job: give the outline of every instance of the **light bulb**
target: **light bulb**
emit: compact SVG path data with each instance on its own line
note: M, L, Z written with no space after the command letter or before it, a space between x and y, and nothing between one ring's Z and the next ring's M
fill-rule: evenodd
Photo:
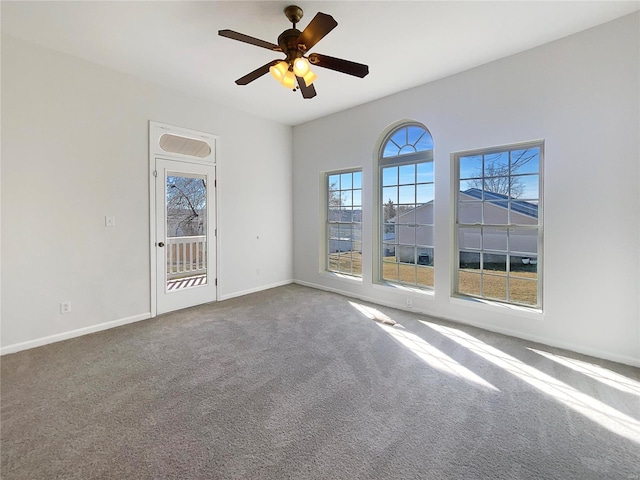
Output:
M307 87L309 86L318 78L316 74L311 70L310 70L302 77Z
M293 72L289 70L285 72L285 74L281 82L281 83L284 87L289 89L293 89L295 85L295 76Z
M309 63L304 57L299 57L294 60L293 65L293 71L295 75L299 77L303 77L309 71L310 67Z
M271 74L278 82L282 82L283 79L288 69L288 65L286 61L281 61L276 64L270 67L269 70Z

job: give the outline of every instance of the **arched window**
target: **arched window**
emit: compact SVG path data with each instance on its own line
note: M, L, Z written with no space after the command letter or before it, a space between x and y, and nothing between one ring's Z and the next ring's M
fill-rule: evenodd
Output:
M433 140L430 133L422 124L413 123L404 123L391 131L383 141L378 158L379 178L380 250L380 281L403 284L425 288L433 288L434 284L434 197Z

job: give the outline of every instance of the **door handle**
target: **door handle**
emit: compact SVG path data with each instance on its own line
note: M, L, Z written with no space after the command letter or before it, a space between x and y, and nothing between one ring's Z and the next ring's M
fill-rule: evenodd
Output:
M164 242L160 242L156 245L159 247L163 247L165 246Z

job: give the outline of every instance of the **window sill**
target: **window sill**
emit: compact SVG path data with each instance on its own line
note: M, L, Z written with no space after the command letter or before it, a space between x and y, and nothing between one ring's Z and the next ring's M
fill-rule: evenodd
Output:
M374 283L373 286L374 289L383 290L395 289L404 292L415 294L428 296L433 297L434 295L434 290L425 288L414 287L406 285L390 283L384 282L379 283Z
M328 278L343 281L350 283L355 283L362 284L363 280L362 277L360 277L328 271L320 271L320 275L326 278Z
M544 313L542 309L533 307L529 307L518 305L513 305L479 298L462 296L453 296L449 298L451 304L467 307L482 309L486 311L509 313L522 317L534 320L544 320Z

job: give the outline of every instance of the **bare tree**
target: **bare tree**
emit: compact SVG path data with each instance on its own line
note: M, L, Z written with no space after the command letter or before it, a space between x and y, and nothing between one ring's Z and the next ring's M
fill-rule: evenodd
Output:
M538 154L536 149L526 149L519 152L516 156L511 157L510 166L499 161L499 157L497 154L493 159L488 155L485 156L484 179L480 178L474 179L467 181L468 188L478 188L485 191L512 197L513 198L519 198L524 192L525 186L519 176L511 176L531 160ZM480 169L474 173L479 177L483 177L483 171Z
M205 218L201 218L206 208L206 180L202 179L183 177L168 177L167 182L167 212L169 225L176 228L174 234L177 236L183 235L190 236L202 234L205 224Z

